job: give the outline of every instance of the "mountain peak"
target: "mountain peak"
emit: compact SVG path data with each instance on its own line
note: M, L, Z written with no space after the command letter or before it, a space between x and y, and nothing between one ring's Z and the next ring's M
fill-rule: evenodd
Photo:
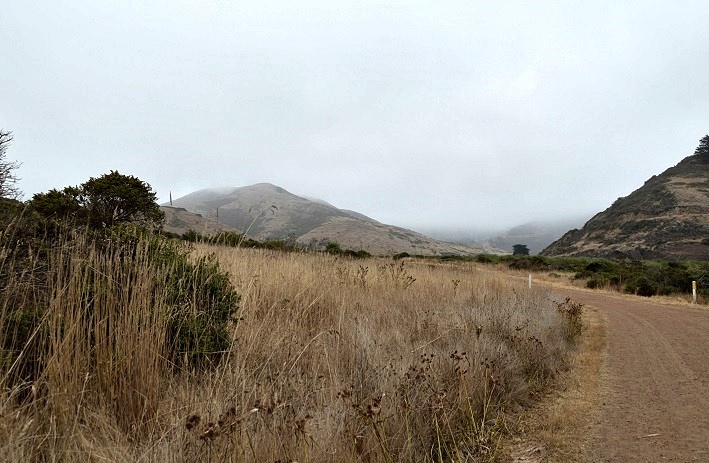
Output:
M254 185L224 189L204 189L174 200L173 205L248 234L259 240L294 238L301 244L316 249L324 248L329 241L336 241L345 249L361 249L374 254L394 254L402 252L425 255L456 254L473 254L498 251L490 248L484 249L441 242L412 231L380 223L358 212L340 209L322 200L313 200L295 195L280 187L269 183L259 183Z

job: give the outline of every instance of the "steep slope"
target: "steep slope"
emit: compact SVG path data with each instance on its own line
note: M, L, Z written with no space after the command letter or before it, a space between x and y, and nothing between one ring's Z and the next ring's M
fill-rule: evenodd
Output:
M582 229L570 231L546 248L541 254L551 256L587 256L650 259L689 260L709 260L709 155L700 154L688 157L673 167L645 182L643 186L626 197L620 198L609 208L590 219Z
M496 253L500 251L491 247L482 247L457 245L436 240L409 230L380 223L358 212L339 209L324 201L309 199L295 195L275 185L263 183L245 187L214 190L201 190L173 201L173 206L182 208L243 232L259 240L287 238L295 238L300 244L316 249L322 249L330 241L338 242L343 249L365 250L373 254L392 254L404 252L423 255L436 255L451 254L472 255L484 252Z

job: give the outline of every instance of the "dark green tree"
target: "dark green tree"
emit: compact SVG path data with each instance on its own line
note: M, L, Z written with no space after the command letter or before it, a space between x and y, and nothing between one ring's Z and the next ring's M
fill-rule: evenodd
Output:
M700 141L699 145L696 149L694 154L697 155L709 155L709 134L703 137Z
M62 191L53 189L45 193L40 193L34 194L30 204L32 208L43 216L48 218L63 219L74 219L78 221L85 220L85 211L82 207L80 200L81 191L76 187L65 187Z
M513 247L513 255L529 255L530 251L528 247L526 245L522 244L515 244Z
M158 206L156 194L147 183L133 176L121 174L115 170L98 178L92 178L78 187L67 187L62 190L53 189L46 193L38 193L33 196L30 206L45 217L60 219L72 219L78 222L84 222L95 228L103 228L126 222L133 222L148 226L161 227L165 216Z
M103 227L125 222L138 222L146 225L157 226L162 225L164 214L158 206L156 193L151 189L149 184L133 176L120 174L117 170L96 178L91 178L81 185L81 203L86 208L90 222L95 227Z
M6 158L6 151L13 139L11 132L0 129L0 198L18 199L21 195L21 191L17 188L16 184L19 179L15 174L20 165L18 162L8 161Z

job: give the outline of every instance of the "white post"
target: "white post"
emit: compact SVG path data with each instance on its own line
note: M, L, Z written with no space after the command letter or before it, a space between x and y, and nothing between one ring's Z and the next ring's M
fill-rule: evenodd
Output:
M533 288L532 287L532 275L530 272L528 279L529 289Z
M697 285L696 281L692 281L692 299L694 304L696 304L697 296Z

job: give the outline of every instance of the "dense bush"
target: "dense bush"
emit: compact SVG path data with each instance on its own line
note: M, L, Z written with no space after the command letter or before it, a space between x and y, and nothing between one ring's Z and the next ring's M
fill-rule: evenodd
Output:
M33 221L41 225L42 217L18 215L0 230L0 288L0 364L10 384L35 381L43 375L53 351L70 333L83 339L88 353L111 347L121 349L119 339L126 332L137 328L122 329L125 319L135 316L149 320L140 322L141 330L163 334L158 354L173 366L199 368L215 365L230 346L229 327L238 308L239 296L213 257L190 258L189 250L183 245L134 226L113 227L100 232L82 231L53 222L44 224L54 230L47 234L40 225L27 229L19 228Z
M47 192L35 194L29 204L32 209L47 218L62 220L71 219L74 223L82 225L87 224L96 230L124 223L139 223L145 226L160 227L164 220L164 215L156 202L157 196L149 184L134 176L121 174L115 170L99 177L90 179L77 187L69 186L61 190L53 189Z
M335 255L348 257L356 259L366 258L371 257L371 254L366 251L362 250L357 250L347 249L343 250L340 245L336 242L328 242L325 248L325 252Z
M230 347L229 326L236 312L240 298L230 283L228 274L222 272L213 255L200 257L193 262L186 253L175 245L166 247L160 252L163 280L166 289L165 302L169 305L168 344L172 360L176 365L184 358L190 366L203 366L217 362Z
M130 226L112 229L108 235L110 241L120 244L120 254L126 271L130 272L136 262L150 267L154 276L154 284L167 308L167 356L174 365L179 366L186 360L190 367L201 367L215 364L230 347L228 328L236 313L240 297L233 288L228 274L222 271L214 256L203 256L192 260L189 250L176 241L167 240L144 229ZM141 244L149 249L148 260L141 262L134 257Z

